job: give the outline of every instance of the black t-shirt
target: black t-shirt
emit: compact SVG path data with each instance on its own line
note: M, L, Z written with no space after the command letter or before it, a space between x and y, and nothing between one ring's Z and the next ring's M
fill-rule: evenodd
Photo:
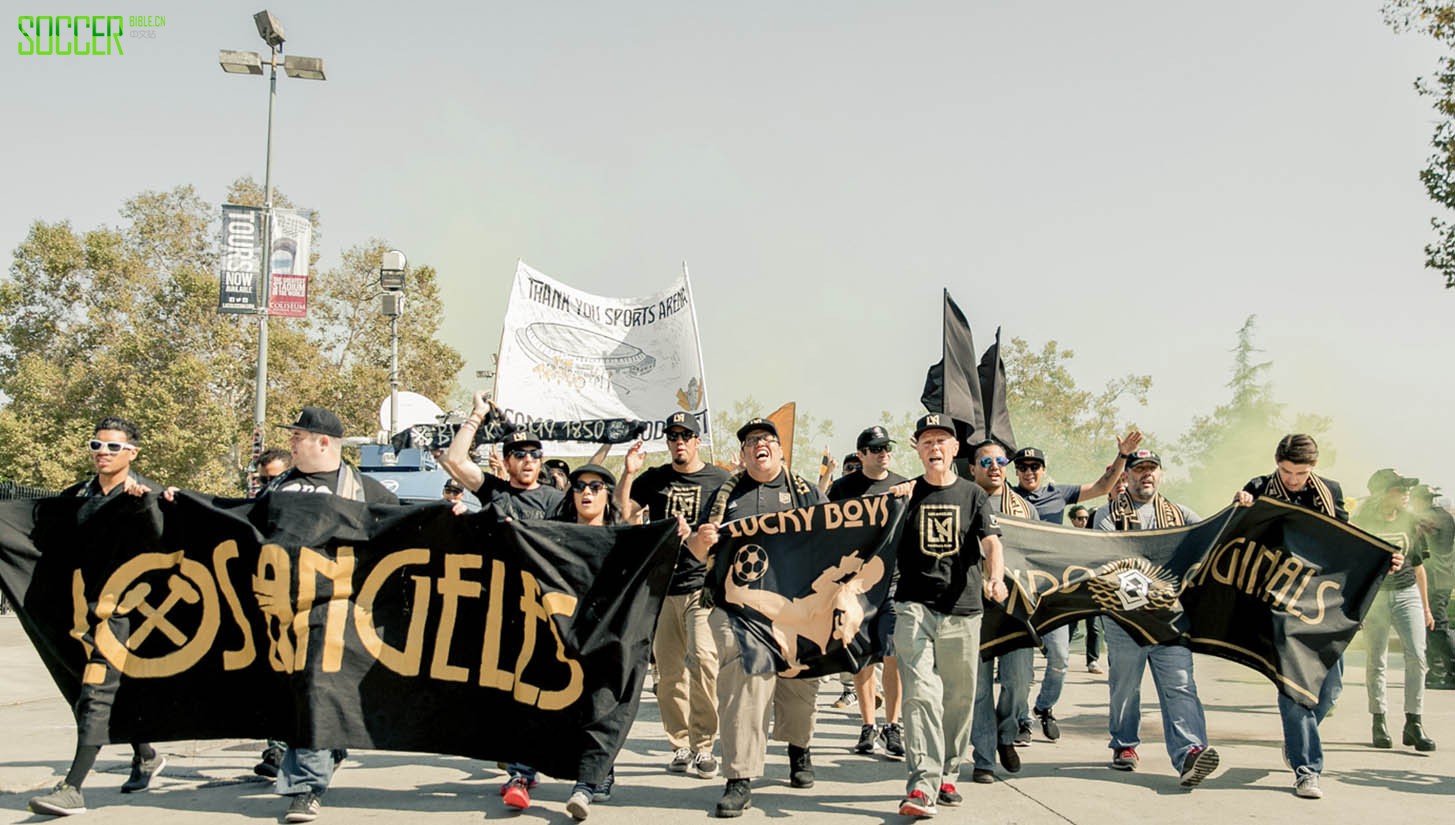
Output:
M1386 520L1373 505L1359 509L1352 520L1355 525L1398 548L1405 556L1405 561L1399 571L1387 574L1380 587L1385 591L1416 586L1415 568L1423 565L1426 554L1426 544L1425 537L1418 528L1419 518L1406 509L1397 511L1393 520Z
M339 470L304 473L293 467L268 488L269 492L337 494ZM399 504L398 497L373 478L358 474L364 495L364 504Z
M729 496L725 512L722 518L723 522L769 513L785 511L794 508L794 497L789 487L788 471L780 471L779 475L769 482L761 483L744 474ZM799 499L809 505L823 503L825 499L816 486L800 479ZM707 520L717 490L713 490L704 500L699 520Z
M718 489L728 479L728 472L708 463L695 472L687 473L677 472L670 463L647 469L632 482L631 500L646 508L650 520L658 520L682 515L690 526L695 526L708 494ZM684 548L680 548L667 595L682 595L702 589L706 576L706 567Z
M78 518L84 519L95 513L106 501L124 494L125 483L117 484L108 492L103 493L100 486L99 477L94 475L87 480L71 485L58 494L63 497L79 497L93 500L85 503L78 509ZM162 493L163 487L134 472L128 471L129 478L137 484L147 487L154 493ZM156 523L160 533L160 515Z
M990 510L986 493L975 483L962 479L943 487L930 484L922 476L917 479L904 517L902 538L898 550L898 581L894 599L922 603L943 614L964 616L977 615L983 611L980 540L985 537L1001 535L996 515Z
M844 476L835 481L827 491L827 500L836 501L886 493L894 486L908 480L890 471L885 478L878 480L869 479L861 471Z
M1338 521L1349 522L1349 516L1345 509L1342 490L1337 482L1327 479L1322 479L1328 488L1333 499L1334 516ZM1315 501L1315 492L1312 484L1308 483L1298 492L1286 492L1291 503L1310 510L1319 511ZM1250 480L1242 490L1256 499L1264 495L1272 476L1259 476Z
M498 518L529 519L549 519L556 515L564 501L564 494L557 488L542 484L527 490L514 487L510 482L487 472L480 487L474 491L485 509L493 509Z

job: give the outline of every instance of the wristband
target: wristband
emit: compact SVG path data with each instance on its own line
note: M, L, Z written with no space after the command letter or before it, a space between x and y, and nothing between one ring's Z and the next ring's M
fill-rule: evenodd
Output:
M1129 454L1122 453L1118 455L1118 459L1125 461L1129 461L1132 456Z

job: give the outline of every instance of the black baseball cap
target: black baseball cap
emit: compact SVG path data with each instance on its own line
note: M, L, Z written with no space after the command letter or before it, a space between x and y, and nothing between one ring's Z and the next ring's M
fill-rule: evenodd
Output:
M463 487L459 482L452 478L446 480L443 487L443 491L448 492L463 492Z
M931 429L942 429L956 436L954 419L947 413L930 413L917 420L913 436L917 440L925 432Z
M537 448L542 448L542 442L527 429L519 429L505 436L503 443L505 449L518 448L522 448L528 445L533 445Z
M664 432L673 428L680 428L686 430L694 436L700 435L700 427L694 414L682 411L675 411L664 419Z
M873 446L884 446L895 443L889 437L887 431L881 426L873 426L862 431L857 438L856 449L861 450Z
M851 453L845 456L843 460L844 466L846 467L850 464L858 464L862 467L862 460L857 453Z
M596 464L589 463L581 465L571 472L568 477L570 483L575 483L582 474L591 473L601 476L608 486L615 487L616 483L616 478L607 468Z
M1126 466L1129 469L1139 464L1149 462L1153 463L1160 467L1162 466L1162 461L1157 453L1148 449L1139 449L1128 454Z
M338 416L329 410L315 406L304 406L300 412L297 420L293 424L279 425L280 427L292 430L300 430L339 438L343 438L343 425Z
M1402 488L1409 489L1419 484L1419 479L1401 476L1391 468L1383 468L1373 473L1368 482L1368 488L1371 494L1381 494L1391 489Z
M736 433L740 443L745 442L747 433L756 430L765 430L772 433L775 438L780 437L776 426L771 420L761 417L756 417L749 420L740 427Z
M1015 452L1012 458L1012 463L1019 464L1023 462L1034 461L1040 462L1044 467L1047 463L1044 452L1038 448L1032 447L1025 447Z
M543 466L548 469L557 470L569 475L570 471L570 466L565 460L558 459L549 459L543 462Z

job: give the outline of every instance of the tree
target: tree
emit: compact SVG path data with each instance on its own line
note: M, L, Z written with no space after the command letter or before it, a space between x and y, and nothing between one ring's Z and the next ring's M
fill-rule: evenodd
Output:
M1283 405L1275 401L1267 373L1273 362L1255 360L1261 351L1255 346L1256 316L1248 316L1238 333L1231 378L1228 383L1232 398L1205 416L1197 416L1179 442L1175 454L1165 458L1172 464L1187 468L1186 477L1168 483L1168 495L1205 515L1221 509L1253 474L1270 471L1273 450L1278 440L1288 432ZM1333 452L1322 436L1330 429L1333 419L1305 413L1296 417L1291 431L1312 434L1321 444L1321 461L1332 464Z
M1069 368L1075 352L1061 347L1055 339L1047 342L1037 352L1022 338L1012 338L1002 355L1006 371L1007 396L1018 447L1037 446L1048 455L1048 474L1060 483L1085 484L1100 478L1116 450L1116 437L1136 427L1127 421L1118 427L1121 405L1129 399L1144 407L1152 382L1151 376L1130 374L1110 380L1099 393L1079 388Z
M1398 32L1418 32L1430 36L1448 51L1438 60L1437 69L1431 76L1417 79L1414 85L1420 95L1430 98L1439 117L1431 137L1431 145L1434 150L1420 176L1430 199L1446 210L1455 210L1455 3L1426 0L1387 0L1383 10L1386 22ZM1437 238L1425 246L1426 266L1444 275L1446 288L1455 288L1455 221L1438 216L1430 218Z
M0 477L56 488L90 472L83 445L99 417L113 413L136 421L143 433L138 470L158 481L207 492L235 494L241 490L237 456L251 435L256 319L217 313L217 209L184 185L168 192L144 192L122 205L122 225L78 232L67 222L36 222L15 253L8 277L0 282L0 391L8 401L0 411L0 437L9 449L0 457ZM271 319L268 410L273 423L285 423L305 403L334 403L351 432L374 432L378 401L387 393L388 325L362 311L338 312L337 304L365 304L372 294L362 267L376 267L383 241L371 241L347 252L342 266L311 279L316 311L308 320ZM407 385L441 398L451 391L462 357L434 339L441 317L435 271L426 265L411 273L410 306L399 332ZM246 178L234 183L228 199L240 203L262 195ZM339 340L353 343L340 352Z

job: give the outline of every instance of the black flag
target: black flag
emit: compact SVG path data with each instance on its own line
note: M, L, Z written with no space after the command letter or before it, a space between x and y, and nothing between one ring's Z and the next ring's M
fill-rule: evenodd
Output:
M997 326L995 342L983 355L977 370L985 417L984 436L971 442L988 439L996 441L1011 455L1016 451L1016 442L1006 401L1006 383L1003 361L1000 354L1001 329Z
M942 359L928 369L921 400L927 411L949 414L956 422L958 435L963 442L975 443L985 438L985 417L981 391L981 383L976 376L974 343L970 327L962 311L945 290L943 294L943 330Z

